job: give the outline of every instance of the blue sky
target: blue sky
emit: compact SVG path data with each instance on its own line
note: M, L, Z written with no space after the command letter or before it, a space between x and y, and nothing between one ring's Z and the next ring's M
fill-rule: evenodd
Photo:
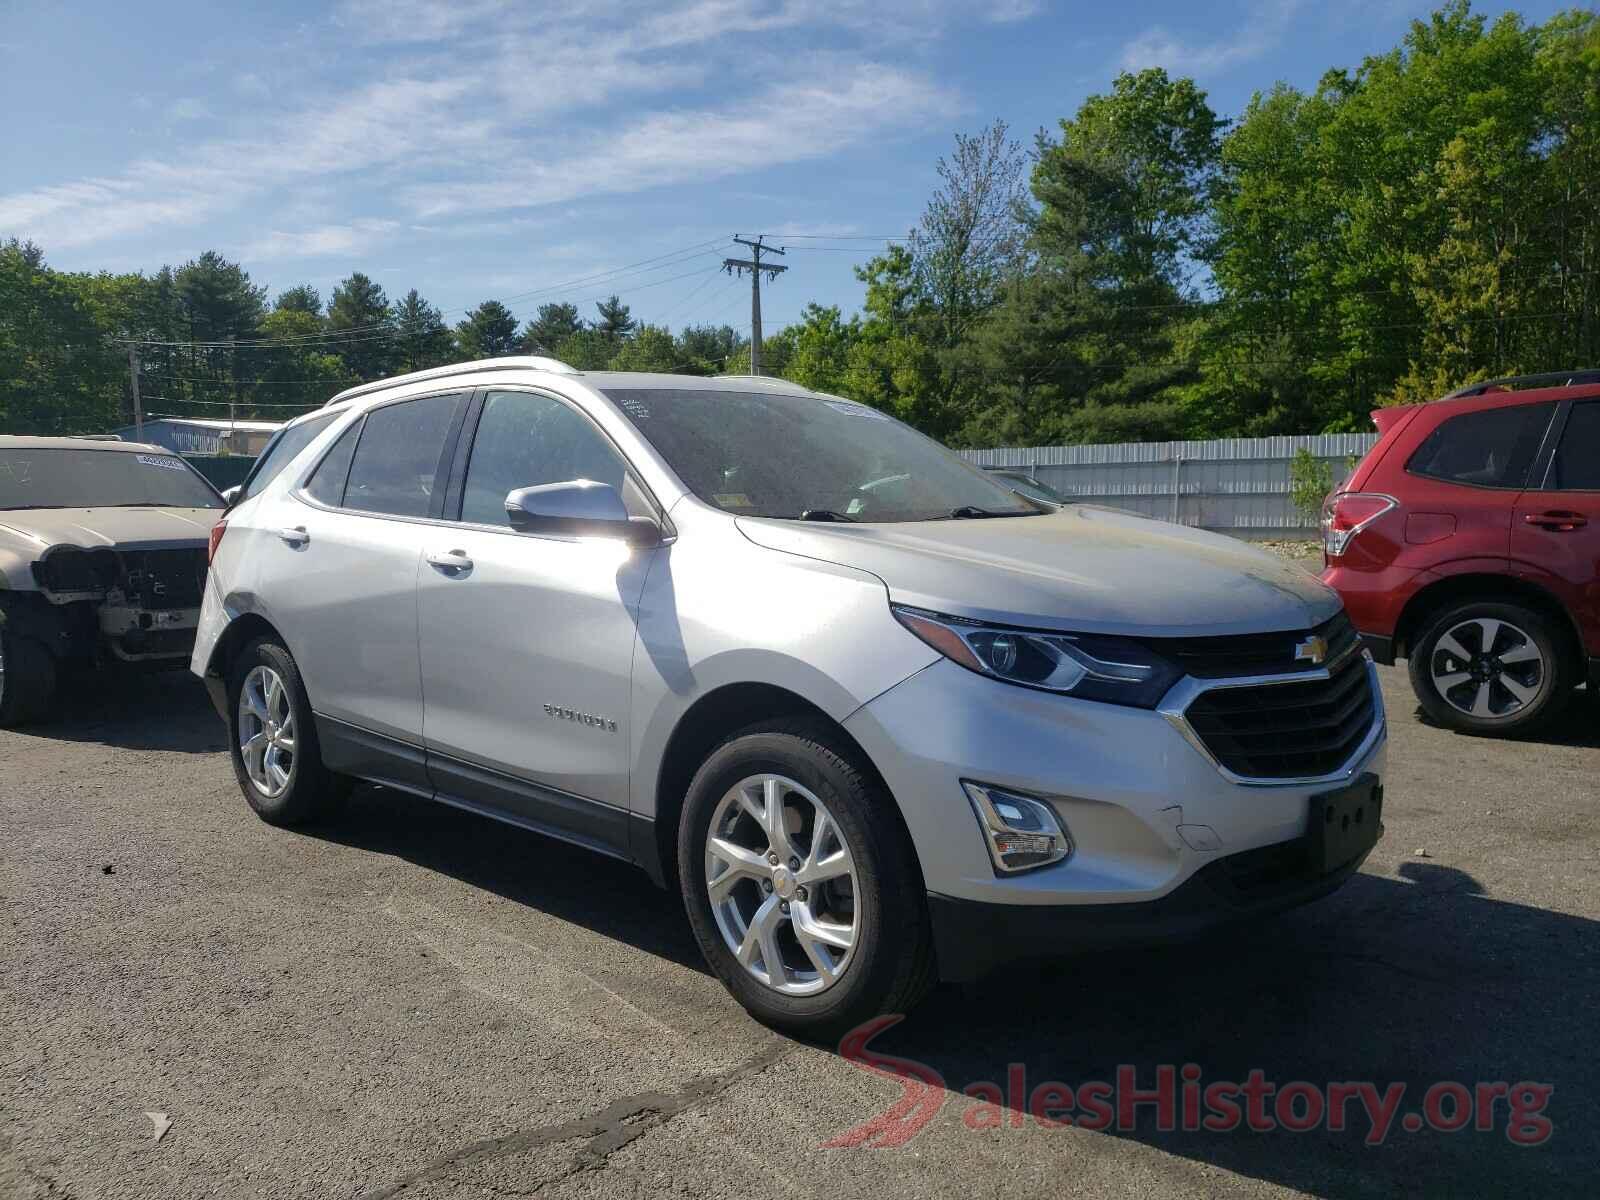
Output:
M1126 69L1157 65L1198 78L1224 116L1277 79L1310 88L1324 70L1394 46L1410 20L1434 6L1402 0L1128 0L1116 4L1050 0L554 0L344 0L340 3L52 3L0 0L0 104L7 126L0 162L0 235L34 239L60 269L152 270L218 248L274 290L309 281L325 294L352 269L366 270L396 298L415 285L453 321L482 298L502 298L525 317L543 300L591 301L615 289L641 318L669 323L748 323L748 286L716 272L731 233L769 232L789 248L790 271L763 293L767 328L780 326L812 298L854 310L861 296L850 267L916 221L953 134L1003 117L1025 143ZM1535 22L1568 5L1528 2L1517 9ZM646 260L631 273L580 282Z

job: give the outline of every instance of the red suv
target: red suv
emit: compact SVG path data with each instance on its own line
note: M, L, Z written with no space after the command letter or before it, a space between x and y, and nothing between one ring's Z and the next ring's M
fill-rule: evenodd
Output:
M1437 402L1375 411L1380 441L1324 505L1324 581L1338 590L1371 652L1383 664L1406 656L1414 689L1423 708L1437 723L1474 733L1525 734L1555 717L1581 682L1600 689L1600 370L1501 380L1475 385Z

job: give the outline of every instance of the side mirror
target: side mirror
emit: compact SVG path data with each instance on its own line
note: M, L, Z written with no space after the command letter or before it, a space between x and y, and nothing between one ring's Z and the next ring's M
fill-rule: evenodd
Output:
M224 490L220 493L221 497L224 502L226 507L230 508L237 504L240 498L242 490L242 485L235 485Z
M633 545L649 546L661 541L660 527L650 518L631 518L617 490L608 484L586 479L580 479L513 490L506 496L505 505L511 527L518 532L548 534L621 538Z

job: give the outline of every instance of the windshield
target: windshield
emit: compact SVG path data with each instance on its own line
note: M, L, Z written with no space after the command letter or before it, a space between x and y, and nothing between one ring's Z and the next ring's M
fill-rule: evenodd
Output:
M1042 510L924 436L873 408L844 400L813 395L699 391L688 389L608 389L606 395L621 408L699 499L735 515L795 519L896 522L963 517L1038 515Z
M0 510L140 506L204 508L222 508L222 502L215 492L179 458L171 454L101 450L41 448L0 448Z

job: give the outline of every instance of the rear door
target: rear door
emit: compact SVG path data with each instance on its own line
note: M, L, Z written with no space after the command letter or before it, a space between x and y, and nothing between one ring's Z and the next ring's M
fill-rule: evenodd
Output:
M1600 397L1571 402L1558 418L1558 439L1537 487L1531 487L1519 497L1511 527L1512 556L1519 574L1536 579L1557 592L1580 626L1589 656L1600 655Z
M411 756L412 770L389 770L380 762L350 763L342 745L351 740L376 757L396 742L420 748L423 719L417 636L416 587L418 564L442 503L441 469L465 406L465 391L402 400L373 408L332 446L301 490L275 511L284 524L267 531L271 552L280 560L267 575L278 582L270 599L273 615L289 640L317 714L339 723L322 737L329 764L415 787L426 785L420 749Z
M576 406L542 391L505 388L487 391L462 437L462 469L447 502L454 524L428 530L418 585L425 742L431 779L444 798L512 813L531 825L598 848L618 850L626 839L629 771L631 669L640 594L656 550L635 548L616 540L519 533L511 529L504 506L507 493L518 488L585 478L615 486L633 515L660 515L612 441Z

